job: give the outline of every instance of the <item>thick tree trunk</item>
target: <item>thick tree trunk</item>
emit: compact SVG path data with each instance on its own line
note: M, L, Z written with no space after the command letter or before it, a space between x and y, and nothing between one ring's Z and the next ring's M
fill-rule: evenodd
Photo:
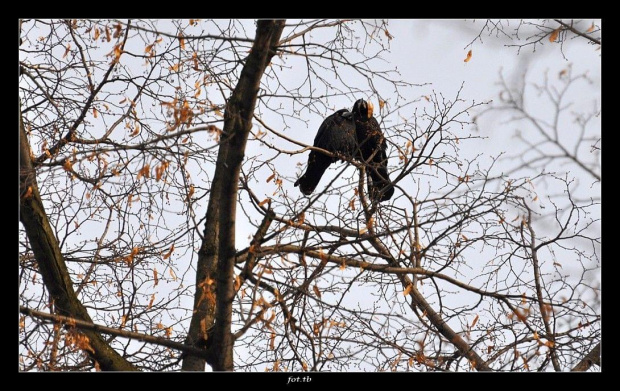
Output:
M186 343L200 348L207 349L209 353L209 359L188 355L184 358L182 369L192 371L203 371L207 361L215 371L233 371L233 348L234 340L231 332L232 310L234 295L233 282L235 258L235 221L239 174L249 133L261 79L274 54L284 26L284 21L260 20L257 24L256 37L241 73L240 78L226 105L223 133L219 148L215 174L212 185L206 219L205 233L198 259L194 310Z
M593 365L601 366L601 343L599 342L592 351L591 351L570 371L579 372L583 372L588 370Z
M20 220L24 227L42 278L59 314L92 323L91 319L86 309L78 299L75 293L64 259L42 203L36 180L36 173L32 163L31 151L20 112L20 149L19 153L20 169ZM86 351L92 359L97 361L102 370L113 371L133 371L137 370L134 366L112 349L106 341L94 330L82 330L83 334L87 336L94 352Z

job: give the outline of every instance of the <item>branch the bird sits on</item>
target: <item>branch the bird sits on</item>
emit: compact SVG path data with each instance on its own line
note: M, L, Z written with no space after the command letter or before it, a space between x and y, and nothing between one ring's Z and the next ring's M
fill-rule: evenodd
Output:
M393 196L394 188L389 178L386 153L387 145L379 124L373 116L373 105L365 100L360 99L355 102L352 111L341 109L326 118L320 126L314 141L314 146L328 151L337 156L333 157L316 151L311 151L308 160L308 166L305 173L295 182L294 186L299 186L302 193L307 196L314 191L326 169L334 162L348 158L352 158L367 164L367 171L371 179L368 184L370 198L381 202L389 200Z

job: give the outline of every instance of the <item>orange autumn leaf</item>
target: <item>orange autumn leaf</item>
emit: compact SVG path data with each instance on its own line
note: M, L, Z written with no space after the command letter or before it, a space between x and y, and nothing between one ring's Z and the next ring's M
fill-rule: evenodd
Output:
M154 302L155 298L155 294L152 294L152 295L149 302L147 309L148 309L152 308L152 306Z
M107 42L110 42L111 40L111 35L110 30L106 25L105 29L106 39Z
M195 51L192 56L193 68L194 70L198 71L199 69L198 65L199 65L197 53Z
M279 191L282 186L283 180L281 179L277 179L276 178L275 183L277 187L277 188L272 194L274 197L278 191Z
M407 285L407 286L403 292L403 295L406 296L410 294L413 290L414 287L413 284L412 284Z
M65 51L62 57L63 58L64 58L69 54L71 46L70 42L69 45L68 43Z
M169 258L172 254L174 249L174 244L172 244L169 250L163 257L164 260Z
M319 290L317 285L314 285L313 288L313 290L316 295L319 299L321 298L321 294Z
M277 288L274 288L273 293L277 302L282 302L282 296ZM274 316L275 318L275 312L272 312L272 321Z
M178 39L179 39L180 48L184 50L185 48L185 41L181 32Z
M561 28L558 28L552 32L549 37L549 41L551 42L555 42L557 39L561 30Z
M157 167L156 168L156 181L162 180L161 179L169 164L169 162L168 161L164 161Z
M479 315L476 315L476 316L472 322L471 326L469 327L473 328L475 326L479 319Z
M94 32L94 40L97 40L100 35L100 31L98 27L95 27Z
M262 206L271 200L269 199L271 198L265 198L265 199L261 201L258 205L258 206Z
M114 60L113 58L113 63L118 63L122 54L123 54L123 45L124 44L120 43L116 45L115 46L113 50Z
M150 166L149 164L145 164L139 171L137 175L137 180L140 180L141 177L149 178L150 176Z
M65 339L65 344L87 351L94 353L94 350L90 344L90 341L88 337L82 334L76 330L72 329L66 334Z
M188 194L186 200L189 201L190 201L192 196L193 196L195 190L194 185L190 185L189 188Z
M115 31L113 35L114 38L117 38L121 36L122 32L122 25L119 23L117 23L114 27Z
M153 286L157 286L158 283L159 285L159 277L157 273L157 268L153 268L153 279L154 281Z
M464 62L469 62L471 60L472 54L472 50L469 50L465 59L464 58Z
M594 31L595 27L594 21L591 26L585 31L588 32L588 33Z
M67 158L63 164L63 169L68 172L70 172L72 171L72 167L73 163L68 159Z
M275 178L276 174L275 171L273 174L266 179L267 184L268 183Z
M524 368L527 370L529 370L528 360L525 356L521 356L522 359L524 364Z
M129 265L131 265L133 262L134 257L140 252L140 248L138 247L134 247L129 255L123 257L123 261L127 263Z

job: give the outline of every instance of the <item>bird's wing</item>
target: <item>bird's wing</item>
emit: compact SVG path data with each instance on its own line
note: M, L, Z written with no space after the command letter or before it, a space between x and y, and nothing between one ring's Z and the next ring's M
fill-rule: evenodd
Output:
M314 146L324 149L334 153L351 154L355 147L356 140L355 137L355 124L352 117L347 109L341 109L328 117L324 120L319 129L315 138Z

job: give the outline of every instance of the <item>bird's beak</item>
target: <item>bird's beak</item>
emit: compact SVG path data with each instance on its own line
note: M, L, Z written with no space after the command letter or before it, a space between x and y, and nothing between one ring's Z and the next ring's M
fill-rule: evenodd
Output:
M373 115L373 111L374 107L371 101L367 101L368 107L368 118L370 119Z

